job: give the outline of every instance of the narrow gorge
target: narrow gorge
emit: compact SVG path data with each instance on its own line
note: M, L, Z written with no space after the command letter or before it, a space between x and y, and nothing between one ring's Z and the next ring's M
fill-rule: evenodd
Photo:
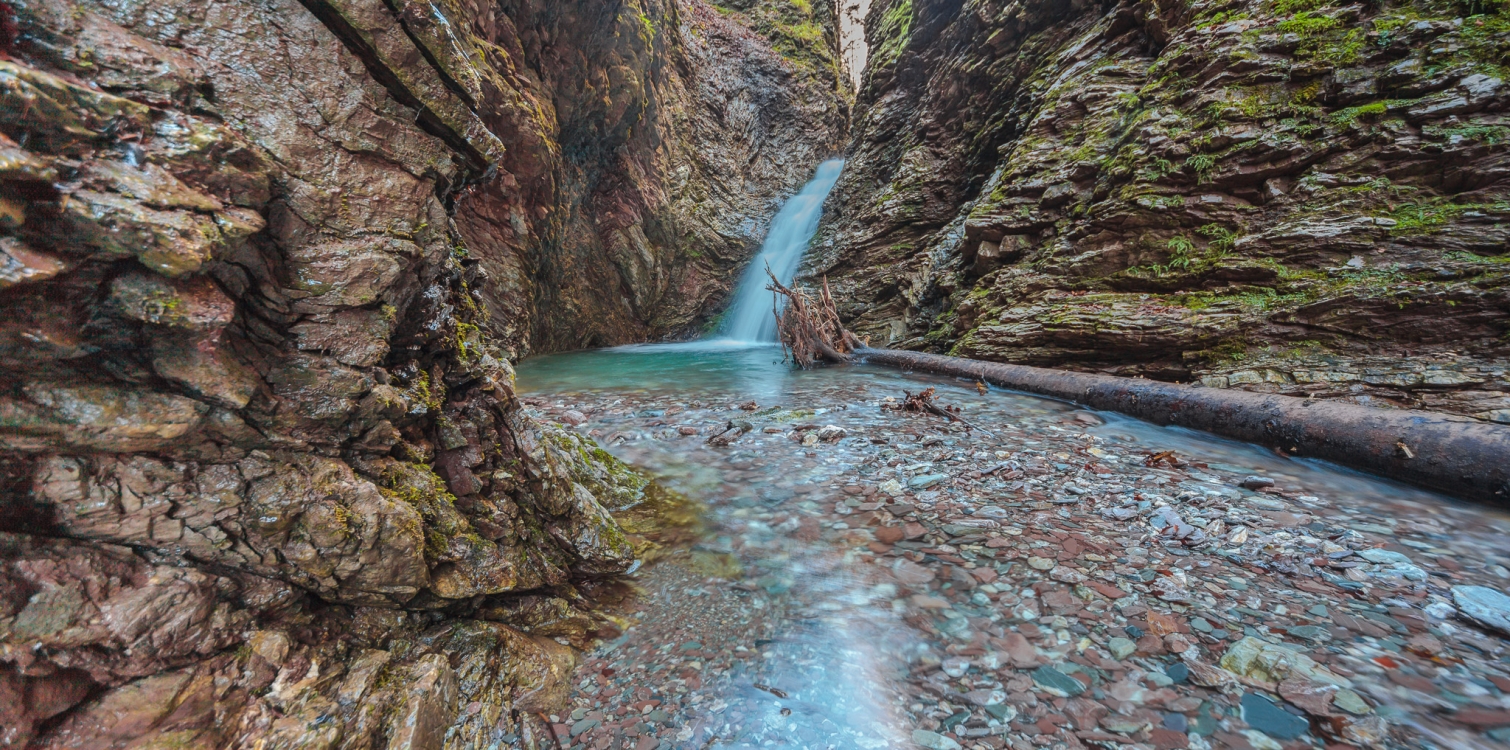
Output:
M1510 742L1510 519L1498 509L1298 456L1294 445L1249 445L956 379L855 364L797 371L784 360L766 275L834 304L835 320L875 346L1446 415L1509 440L1510 349L1510 6L1491 0L1121 0L0 0L0 748L314 748L1121 748L1495 748Z

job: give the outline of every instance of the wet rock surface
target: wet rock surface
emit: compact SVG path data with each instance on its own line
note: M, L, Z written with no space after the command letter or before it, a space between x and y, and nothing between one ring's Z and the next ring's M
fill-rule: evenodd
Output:
M1437 410L1500 423L1507 420L1507 221L1510 16L1505 8L1416 0L1361 5L1338 2L961 3L954 0L879 1L866 24L872 60L856 102L854 145L808 265L813 278L827 275L848 325L877 346L922 349L981 359L1095 370L1206 385Z
M729 299L738 271L755 255L781 203L810 179L817 164L842 150L848 126L847 93L842 93L832 9L829 2L662 0L625 5L610 15L591 3L565 5L549 0L509 4L523 56L535 74L529 99L554 109L555 123L538 136L553 147L535 157L556 170L555 194L523 207L477 200L470 239L498 252L499 282L523 274L533 277L527 286L497 286L500 304L534 308L515 322L536 350L557 351L694 335L712 324Z
M526 416L515 395L512 360L530 351L696 330L720 300L728 270L752 255L774 205L834 149L846 118L824 9L766 18L766 3L724 14L700 0L619 3L388 3L375 0L100 2L0 2L0 744L9 747L343 747L538 746L548 729L537 714L561 702L577 645L613 624L592 612L591 598L649 549L614 516L660 490L586 440ZM808 55L783 52L782 39L807 34Z
M641 593L625 605L626 633L590 650L573 676L572 710L551 717L563 748L753 747L1176 748L1491 748L1510 740L1510 673L1502 668L1507 642L1469 601L1497 602L1510 581L1501 542L1510 521L1493 511L1219 439L1003 392L978 393L972 384L855 367L763 377L780 354L690 355L691 364L654 351L571 355L530 362L523 371L527 405L548 421L576 412L586 420L574 428L706 503L703 532L635 573ZM992 437L933 416L887 410L921 379ZM753 427L725 448L706 443L733 418ZM837 442L809 442L804 437L830 423L846 432ZM676 376L675 400L648 375Z

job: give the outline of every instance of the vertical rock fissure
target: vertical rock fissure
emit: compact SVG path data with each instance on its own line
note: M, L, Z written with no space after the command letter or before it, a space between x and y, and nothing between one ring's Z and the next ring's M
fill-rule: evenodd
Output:
M865 25L872 6L872 0L837 0L840 6L839 17L840 47L852 90L858 90L863 83L870 52L865 33Z
M461 134L446 124L440 117L400 80L393 70L384 64L375 50L365 40L362 33L346 20L334 6L324 0L299 0L349 51L361 61L371 75L398 101L416 112L416 122L429 133L444 141L461 156L471 171L481 173L489 168L489 160ZM416 43L415 47L431 65L435 74L441 77L456 94L466 100L466 95L455 82L445 75L444 71L425 50L424 45ZM395 16L395 23L403 24Z

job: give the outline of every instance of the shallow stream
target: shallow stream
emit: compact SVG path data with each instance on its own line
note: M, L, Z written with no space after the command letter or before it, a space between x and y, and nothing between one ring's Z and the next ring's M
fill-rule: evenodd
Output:
M1397 729L1416 747L1498 747L1487 726L1443 719L1445 709L1510 710L1502 642L1452 618L1448 589L1463 582L1503 587L1510 563L1501 547L1510 523L1499 513L1320 462L1287 459L1267 449L955 380L860 365L794 372L776 346L715 342L631 347L533 358L519 367L520 394L541 418L583 423L575 428L705 507L706 536L637 572L639 610L625 634L588 654L576 675L575 712L555 717L562 747L1085 747L1309 747ZM1284 675L1240 673L1244 685L1197 686L1178 665L1211 663L1248 638L1295 649L1353 686L1333 707L1310 714L1268 693L1278 718L1261 714L1244 692ZM905 393L931 388L973 426L895 410ZM725 448L707 443L733 420L753 428Z

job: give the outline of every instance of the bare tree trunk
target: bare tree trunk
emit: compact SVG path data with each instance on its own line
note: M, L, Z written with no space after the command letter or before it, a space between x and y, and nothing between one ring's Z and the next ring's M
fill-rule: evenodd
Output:
M1350 404L1058 370L978 361L910 351L862 348L854 352L854 360L924 372L962 377L1129 415L1163 425L1181 425L1275 448L1287 455L1320 458L1455 496L1498 504L1510 504L1510 427L1423 411L1372 408Z

